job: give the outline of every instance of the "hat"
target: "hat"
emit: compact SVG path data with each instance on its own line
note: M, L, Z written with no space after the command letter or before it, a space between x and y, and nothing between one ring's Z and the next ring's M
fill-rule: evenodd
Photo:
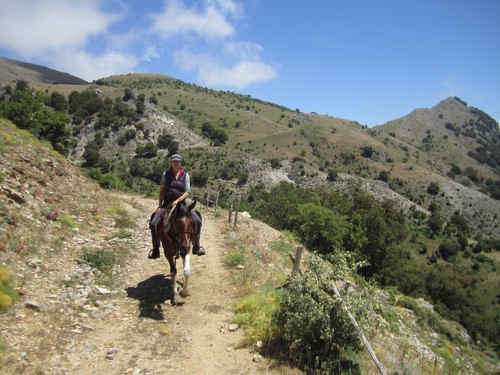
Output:
M171 161L181 161L182 159L180 155L178 154L173 154L170 158Z

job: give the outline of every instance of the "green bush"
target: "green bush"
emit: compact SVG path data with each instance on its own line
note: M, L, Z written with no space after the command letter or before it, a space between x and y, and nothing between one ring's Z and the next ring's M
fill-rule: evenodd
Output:
M91 266L95 268L104 273L110 271L113 267L115 265L119 263L118 257L115 253L111 251L98 248L91 248L89 249L84 249L82 255L83 260Z
M319 259L313 257L309 264L309 270L301 277L292 278L283 295L283 299L274 316L273 322L277 332L274 343L281 356L309 373L321 374L344 373L356 374L360 372L359 367L355 362L354 354L360 350L360 341L343 305L352 306L346 298L342 303L336 296L333 288L334 282L338 281L337 276L323 265ZM356 314L354 310L350 312Z
M11 306L14 301L19 297L14 287L12 280L8 271L4 267L0 267L0 312L4 311Z
M227 266L234 267L245 264L247 260L247 259L246 255L238 251L233 251L227 254L226 254L224 258L224 262Z

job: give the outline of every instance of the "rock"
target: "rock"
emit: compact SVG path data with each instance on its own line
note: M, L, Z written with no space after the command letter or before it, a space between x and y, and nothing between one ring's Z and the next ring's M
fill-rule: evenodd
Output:
M254 354L253 357L252 361L257 363L261 362L263 358L262 355L258 354Z
M254 350L257 352L259 352L263 347L263 342L259 340L259 341L256 342L254 346Z
M239 329L239 325L234 323L232 325L231 323L228 327L228 330L231 332L237 331Z
M111 293L108 289L97 286L95 286L95 291L96 289L97 294L102 295L109 295Z
M40 312L45 312L49 310L48 306L43 304L38 303L33 301L27 301L25 304L26 307Z

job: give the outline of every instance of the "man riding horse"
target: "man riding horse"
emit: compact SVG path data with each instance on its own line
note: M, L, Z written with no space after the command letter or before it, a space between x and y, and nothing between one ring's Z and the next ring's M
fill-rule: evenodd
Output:
M152 235L153 248L149 253L148 258L153 259L159 258L160 254L159 250L160 244L157 237L157 225L162 216L169 206L174 206L181 202L186 205L185 199L189 196L191 191L190 182L190 176L185 170L181 168L181 163L182 157L178 154L174 154L170 157L171 163L171 167L163 173L159 190L159 205L153 217L150 222L150 227ZM205 250L200 245L200 240L202 221L201 216L198 211L192 210L193 216L196 221L196 230L193 243L192 253L200 256L205 254Z

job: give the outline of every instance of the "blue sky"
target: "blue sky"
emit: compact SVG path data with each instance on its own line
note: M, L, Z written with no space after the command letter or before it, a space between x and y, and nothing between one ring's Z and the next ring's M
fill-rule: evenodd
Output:
M42 65L69 73L89 81L117 74L137 73L160 73L205 87L236 92L296 109L353 120L369 126L378 125L405 115L417 108L431 108L449 96L456 96L500 121L500 0L171 0L0 0L0 56Z

